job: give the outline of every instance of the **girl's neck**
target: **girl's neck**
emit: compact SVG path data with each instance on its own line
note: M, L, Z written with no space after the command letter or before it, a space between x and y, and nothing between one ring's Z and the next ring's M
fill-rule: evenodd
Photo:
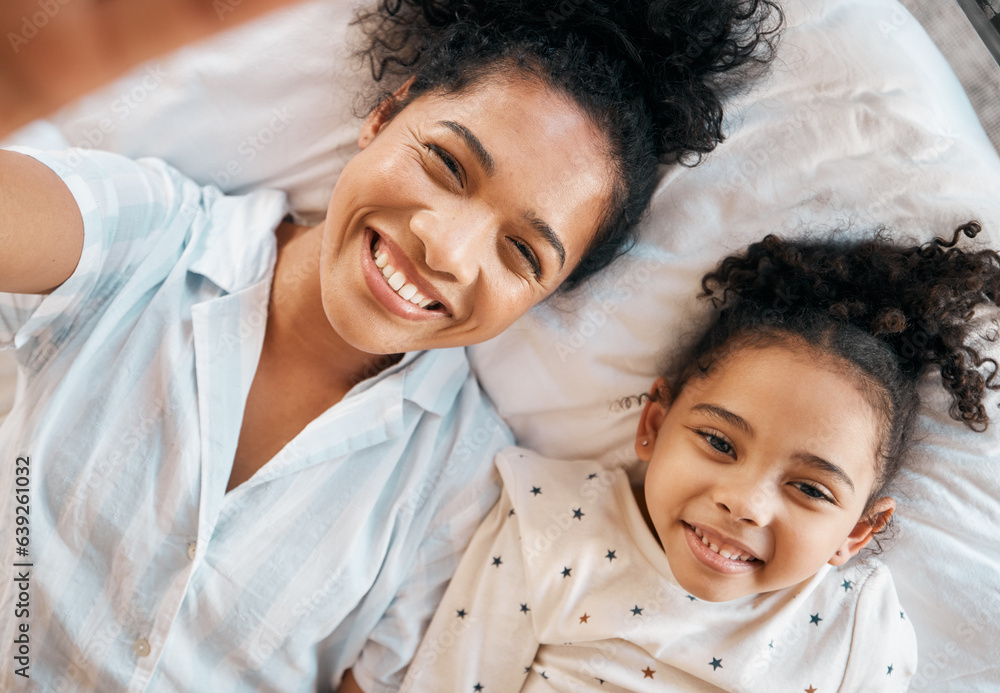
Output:
M323 225L307 227L284 222L276 230L278 248L263 349L261 359L280 364L282 370L308 372L313 382L321 387L332 387L345 393L355 384L374 375L400 360L402 355L372 354L358 350L343 340L330 324L322 304L320 266Z

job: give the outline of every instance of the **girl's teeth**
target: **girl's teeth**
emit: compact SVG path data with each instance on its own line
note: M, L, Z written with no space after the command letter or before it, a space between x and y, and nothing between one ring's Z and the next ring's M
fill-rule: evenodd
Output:
M409 301L417 292L416 287L412 284L404 284L401 289L398 290L399 295L404 299Z
M748 554L744 555L727 548L721 548L717 545L712 543L705 537L703 532L698 528L694 528L695 533L705 546L709 547L713 552L717 553L727 559L733 560L746 561L751 560L752 556Z
M385 267L381 268L381 272L386 279L388 279L397 272L393 266L387 264Z
M429 305L434 302L433 300L428 298L424 298L424 299L420 301L418 305L422 308L426 308Z
M388 263L388 257L385 253L380 253L375 256L375 265L380 269L384 268Z
M418 305L425 300L424 296L418 292L408 299L412 304Z

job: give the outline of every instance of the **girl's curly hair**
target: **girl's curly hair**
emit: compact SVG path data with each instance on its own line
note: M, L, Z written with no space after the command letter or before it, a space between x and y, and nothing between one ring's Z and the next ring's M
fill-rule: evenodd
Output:
M991 421L983 401L987 389L998 389L996 359L982 355L970 342L974 309L984 304L996 306L1000 297L1000 255L992 249L965 250L955 247L961 236L976 237L982 227L973 220L956 229L951 240L937 239L920 246L901 246L888 241L884 230L864 242L799 240L786 240L770 235L739 254L728 257L702 279L702 297L710 299L718 312L712 325L676 359L665 376L675 397L689 378L705 376L718 361L736 350L779 344L803 344L831 357L856 379L883 423L876 482L868 504L883 496L906 458L919 401L916 382L931 367L939 367L944 386L951 394L950 416L979 432ZM985 337L995 342L996 334Z
M366 39L360 54L370 66L374 79L414 77L405 102L393 105L397 111L412 99L431 91L458 92L493 74L529 75L568 94L607 136L615 177L611 202L588 253L561 287L569 291L627 250L633 240L635 226L645 212L657 184L657 167L660 162L693 165L723 140L723 97L755 77L773 56L783 15L775 0L468 0L380 0L375 9L358 13L356 21ZM377 104L392 96L386 91L378 95Z

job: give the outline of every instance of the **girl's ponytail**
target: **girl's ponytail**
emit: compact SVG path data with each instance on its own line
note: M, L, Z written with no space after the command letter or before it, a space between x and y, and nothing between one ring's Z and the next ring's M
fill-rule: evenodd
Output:
M984 401L988 389L998 389L996 358L982 354L974 343L974 313L978 307L996 307L1000 300L1000 256L995 250L956 248L962 237L975 238L982 226L973 220L956 229L949 240L938 239L917 247L892 243L883 229L868 241L832 240L785 240L772 235L725 260L702 280L703 296L709 298L718 311L715 321L673 364L666 377L674 394L691 378L707 375L714 364L735 350L779 344L799 345L833 357L832 363L854 376L874 409L884 419L878 479L872 498L879 498L903 462L919 403L916 382L930 368L939 367L942 381L953 399L949 414L974 430L984 430L991 420ZM997 340L996 328L989 335L978 335L990 343Z

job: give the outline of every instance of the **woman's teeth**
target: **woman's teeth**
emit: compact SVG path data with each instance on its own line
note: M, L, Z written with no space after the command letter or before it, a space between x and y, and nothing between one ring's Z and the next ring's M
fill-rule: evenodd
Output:
M389 264L387 254L381 250L380 245L376 244L373 255L376 266L380 269L388 284L400 297L422 308L436 307L436 302L420 294L416 286L407 282L405 275Z
M726 545L720 547L715 544L710 542L699 528L693 527L694 532L702 542L714 552L727 559L748 562L758 560L750 554L740 554L738 550L733 547Z

